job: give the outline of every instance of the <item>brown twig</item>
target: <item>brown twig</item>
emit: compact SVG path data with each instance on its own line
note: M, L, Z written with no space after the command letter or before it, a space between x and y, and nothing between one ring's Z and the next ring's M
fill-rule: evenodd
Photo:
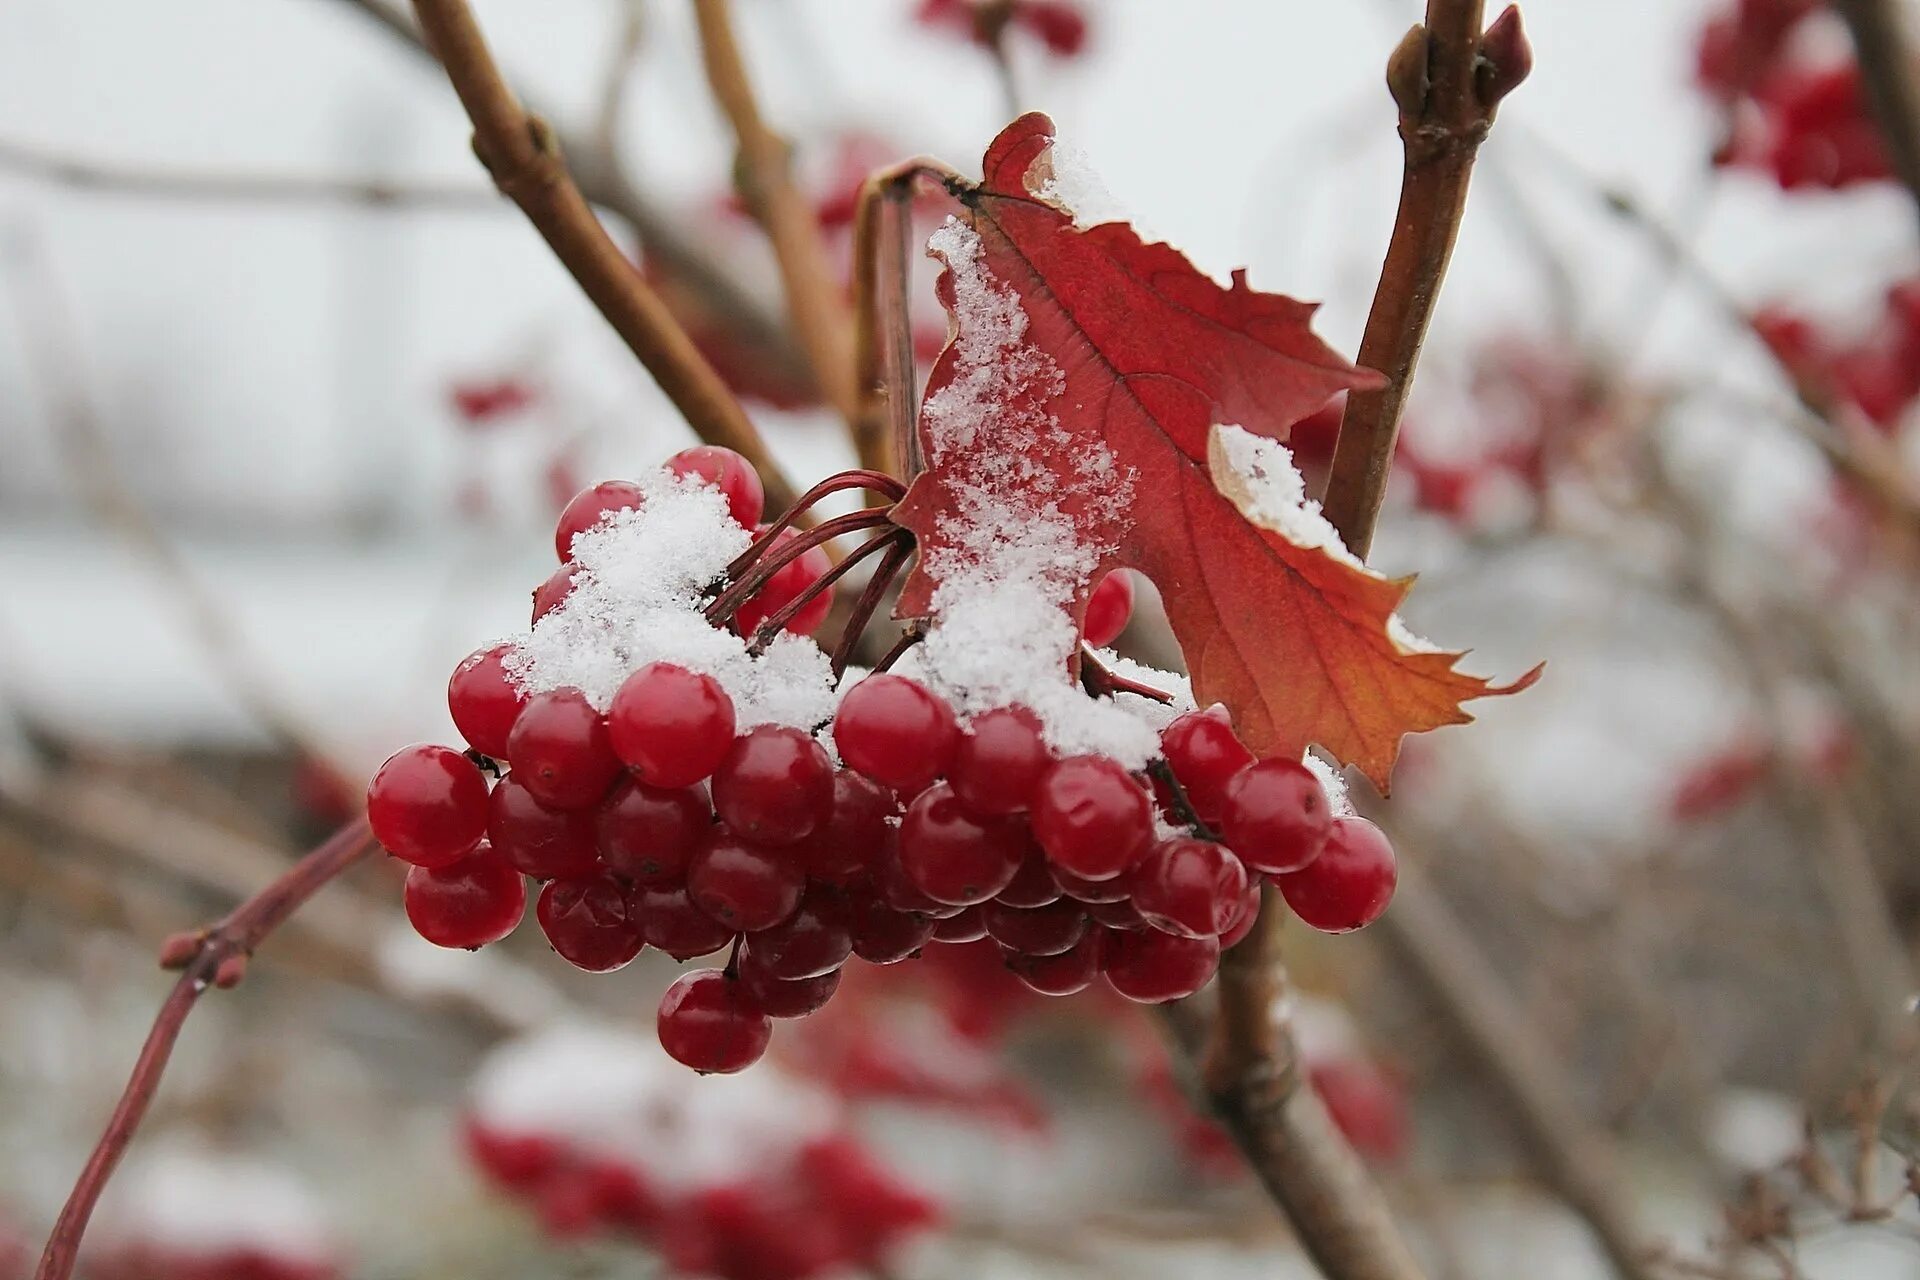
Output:
M792 180L789 143L765 123L733 29L729 0L696 0L695 11L707 80L737 139L735 183L751 212L769 236L782 281L790 324L828 403L852 426L858 422L860 403L854 380L852 323L842 287L831 270L812 204Z
M1866 94L1895 173L1913 198L1916 214L1920 214L1920 80L1916 79L1912 47L1904 24L1903 7L1894 0L1833 0L1833 5L1850 30Z
M71 1275L84 1233L99 1198L145 1116L189 1013L210 986L231 987L243 978L248 958L261 942L308 898L375 848L364 819L354 819L271 884L216 923L193 934L170 939L161 962L181 975L160 1009L115 1110L60 1213L36 1271L34 1280L66 1280Z

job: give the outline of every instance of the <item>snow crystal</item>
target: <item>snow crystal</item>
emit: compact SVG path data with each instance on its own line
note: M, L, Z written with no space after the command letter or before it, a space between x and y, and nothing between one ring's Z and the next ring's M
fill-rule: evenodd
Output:
M1306 767L1315 775L1328 799L1330 810L1336 818L1354 816L1355 811L1350 799L1346 780L1339 768L1309 750L1303 755L1302 760Z
M110 1243L198 1253L248 1249L321 1262L331 1258L330 1232L323 1213L307 1189L285 1169L254 1159L225 1154L182 1141L152 1150L133 1161L111 1189L103 1214L103 1235Z
M1028 185L1033 194L1071 216L1075 225L1083 230L1106 223L1126 221L1128 214L1091 166L1086 153L1077 147L1055 141L1029 176ZM1043 165L1045 174L1037 188L1032 185L1032 178L1041 176Z

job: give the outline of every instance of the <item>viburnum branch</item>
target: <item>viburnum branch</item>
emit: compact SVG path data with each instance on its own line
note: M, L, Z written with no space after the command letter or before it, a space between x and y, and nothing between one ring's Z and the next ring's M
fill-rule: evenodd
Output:
M813 548L847 534L889 523L892 507L867 508L830 519L776 546L772 538L763 538L755 544L763 552L750 562L750 566L706 608L705 615L710 622L724 623L778 572Z
M898 641L874 664L873 671L882 672L889 670L905 653L925 639L925 630L921 621L916 619L908 623Z
M1913 200L1915 212L1920 215L1920 78L1916 78L1913 49L1905 25L1907 9L1893 0L1833 0L1833 6L1850 29L1863 86L1893 168Z
M766 619L755 631L748 651L757 656L763 652L795 616L824 591L829 590L856 565L882 549L910 539L912 535L901 529L895 529L868 540L806 587L789 602Z
M497 187L520 207L582 289L649 372L702 440L740 452L762 476L769 502L779 508L790 504L795 493L735 396L603 226L572 179L551 126L523 109L504 81L465 0L414 0L414 8L428 43L440 59L474 127L473 148Z
M911 534L902 529L902 536L896 540L877 567L850 612L841 636L832 656L832 670L836 681L843 675L874 614L884 599L890 585L912 553L914 546Z
M69 1280L82 1239L99 1198L144 1119L188 1015L209 986L230 987L242 979L248 958L267 936L318 891L376 848L364 817L347 824L264 889L217 922L193 933L169 939L161 955L164 967L180 970L180 977L162 1005L115 1110L60 1213L35 1273L35 1280Z
M1175 700L1172 694L1149 685L1126 678L1114 672L1100 660L1091 646L1081 644L1079 654L1080 676L1083 687L1093 697L1108 696L1122 692L1136 695L1164 705L1170 704Z
M772 244L784 290L790 324L825 398L854 430L859 418L859 396L855 389L852 325L842 289L831 270L813 205L792 180L789 143L765 123L733 29L729 0L696 0L695 9L704 68L713 94L733 128L738 147L734 183Z

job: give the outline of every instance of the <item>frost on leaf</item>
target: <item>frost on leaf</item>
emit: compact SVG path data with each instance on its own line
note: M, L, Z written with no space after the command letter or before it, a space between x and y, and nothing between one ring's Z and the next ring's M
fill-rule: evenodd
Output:
M1296 754L1315 743L1384 786L1401 735L1468 719L1459 701L1501 690L1451 670L1455 655L1420 651L1392 614L1406 587L1367 572L1285 478L1298 474L1276 465L1245 511L1216 489L1208 458L1211 428L1228 421L1272 442L1338 392L1378 386L1378 376L1355 368L1311 333L1312 305L1250 289L1241 271L1223 288L1167 244L1147 243L1124 221L1094 225L1069 203L1092 184L1054 173L1051 121L1033 113L1011 124L987 150L982 184L959 194L966 211L933 237L954 336L932 369L918 429L926 465L895 514L917 537L922 555L902 594L900 614L935 618L924 661L935 681L965 696L985 683L1062 686L1091 586L1114 567L1141 569L1158 586L1191 672L1197 702L1225 701L1250 745L1265 754ZM981 652L989 642L1019 649L1019 662L988 663Z

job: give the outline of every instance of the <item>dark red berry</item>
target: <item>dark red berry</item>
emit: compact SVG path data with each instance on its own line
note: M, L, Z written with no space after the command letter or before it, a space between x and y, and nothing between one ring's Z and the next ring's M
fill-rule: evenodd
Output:
M1083 904L1088 915L1095 922L1109 929L1125 931L1135 931L1151 927L1142 916L1130 898L1111 902Z
M556 527L555 544L558 557L564 563L571 561L574 538L597 524L603 517L616 510L635 509L643 505L644 497L637 485L623 481L606 481L583 490L571 499L561 513Z
M839 968L851 954L852 944L845 898L835 890L816 887L806 891L797 910L779 924L752 934L751 947L757 963L768 977L788 981L812 978Z
M771 1039L771 1022L734 980L717 970L700 970L682 975L668 990L660 1003L657 1026L661 1044L670 1056L701 1073L729 1073L743 1070L761 1057Z
M1312 772L1300 762L1282 758L1268 758L1242 768L1225 786L1220 824L1227 844L1250 870L1267 874L1282 874L1306 868L1320 852L1334 820L1323 788Z
M1131 902L1148 924L1163 931L1199 938L1216 938L1228 931L1240 915L1249 878L1245 867L1224 845L1187 836L1160 840L1130 875Z
M797 599L832 568L832 561L823 548L815 546L781 568L750 598L737 610L733 626L738 634L751 638L762 623ZM809 635L823 623L831 606L830 593L823 591L808 601L786 625L785 630L795 634ZM798 536L792 529L783 529L769 549L769 554Z
M729 943L736 935L734 930L714 920L696 905L683 885L635 886L631 898L644 942L680 961L711 954Z
M917 795L947 771L958 737L957 722L947 702L915 681L887 673L878 673L861 680L845 693L834 719L834 740L843 760L854 770L905 795Z
M1100 974L1108 936L1100 929L1091 929L1068 951L1042 957L1002 948L1003 959L1007 967L1024 985L1041 994L1055 996L1072 995L1088 987Z
M638 670L622 684L609 708L607 720L612 751L643 781L655 787L686 787L710 776L733 746L736 721L732 699L714 676L658 661Z
M518 717L509 740L509 756L514 762L513 775L541 802L555 808L580 809L599 804L621 772L619 759L614 755L605 722L578 688L562 688L533 695Z
M786 726L760 725L739 736L713 775L712 794L716 813L740 838L766 845L786 845L802 840L829 819L834 798L833 767L824 749L804 731Z
M1260 880L1251 877L1233 921L1219 939L1223 951L1236 945L1251 932L1259 917L1262 904L1262 894Z
M696 786L673 789L654 788L631 778L620 781L595 813L595 832L599 854L608 867L635 882L646 884L680 882L693 852L712 824L712 813L703 789Z
M532 622L536 623L562 605L571 593L579 566L568 562L557 569L532 592Z
M389 758L372 777L367 790L367 815L375 839L391 854L417 866L436 867L449 866L470 854L486 833L487 785L478 767L462 753L445 746L423 744L406 747Z
M504 659L515 647L508 641L472 653L457 666L448 683L448 704L454 723L464 739L478 752L498 760L507 760L508 737L527 696L516 687L505 668Z
M591 972L610 972L632 961L643 947L637 916L630 902L627 889L609 873L581 879L552 881L543 888L536 903L536 916L544 934L557 953L575 967Z
M936 784L920 794L907 810L900 829L898 864L913 884L934 901L963 906L986 901L1004 889L1016 874L1032 846L1020 824L1009 819L983 818L969 811L946 784Z
M1125 629L1131 617L1135 598L1135 587L1131 574L1122 568L1106 573L1090 594L1082 624L1082 637L1088 645L1098 648L1112 644Z
M1034 835L1056 868L1086 880L1109 880L1129 870L1145 852L1153 836L1151 805L1145 790L1114 760L1099 756L1079 756L1056 763L1043 775L1032 804L1030 818Z
M1324 932L1339 933L1359 929L1372 922L1387 908L1397 883L1397 867L1394 852L1384 832L1364 818L1348 817L1335 820L1318 857L1300 871L1275 877L1274 883L1289 906L1307 925Z
M853 953L869 963L880 965L892 964L917 954L931 938L935 922L929 916L895 910L878 897L867 894L857 894L849 900L848 920Z
M487 809L487 832L497 852L522 873L540 879L577 878L593 874L600 866L596 843L595 815L590 811L553 809L541 803L519 779L517 771L496 784L489 798Z
M1220 948L1217 939L1194 939L1149 929L1139 932L1109 932L1104 963L1106 980L1115 991L1127 999L1143 1003L1159 1003L1195 994L1206 984L1217 968Z
M1206 710L1185 713L1169 724L1160 735L1162 751L1194 812L1204 823L1217 824L1221 816L1227 784L1240 770L1254 761L1254 755L1235 734L1226 708L1217 705Z
M1042 737L1040 720L1030 710L1017 706L989 710L972 718L956 744L946 779L959 797L974 811L990 816L1024 812L1052 756Z
M739 933L771 928L790 917L798 906L804 886L804 874L780 852L744 842L725 827L713 827L688 864L686 884L693 901L712 918Z
M483 844L471 854L453 865L434 869L416 865L408 870L403 895L405 913L416 932L425 940L441 947L474 949L510 935L524 914L526 899L525 886L520 874Z
M681 451L666 460L664 469L678 476L696 475L719 488L726 499L730 514L737 523L750 530L756 527L764 511L764 489L760 478L751 464L739 453L721 446L699 445Z
M1128 880L1124 875L1098 881L1083 879L1060 867L1050 865L1051 874L1065 896L1086 904L1106 904L1126 901L1129 896Z
M1082 905L1068 898L1046 906L1026 909L1006 906L997 902L985 904L981 909L985 932L1004 948L1033 956L1047 956L1063 953L1079 943L1088 930L1088 914Z
M1012 880L996 897L996 901L1007 906L1021 908L1032 908L1044 906L1059 900L1063 895L1062 889L1042 851L1035 847L1027 856Z
M842 971L836 968L810 978L786 980L773 977L753 956L753 943L751 939L742 946L739 959L739 981L754 1005L773 1018L797 1018L812 1014L824 1006L838 988Z
M923 915L936 919L950 917L964 909L964 904L950 904L937 901L925 894L903 869L897 857L897 837L893 855L875 863L871 878L874 891L893 910Z
M987 936L981 906L966 907L956 915L934 921L932 940L950 944L962 944L980 941Z
M843 885L863 875L882 858L892 858L897 833L888 820L900 811L891 792L857 773L844 769L835 771L833 804L827 821L792 848L793 855L811 878Z

